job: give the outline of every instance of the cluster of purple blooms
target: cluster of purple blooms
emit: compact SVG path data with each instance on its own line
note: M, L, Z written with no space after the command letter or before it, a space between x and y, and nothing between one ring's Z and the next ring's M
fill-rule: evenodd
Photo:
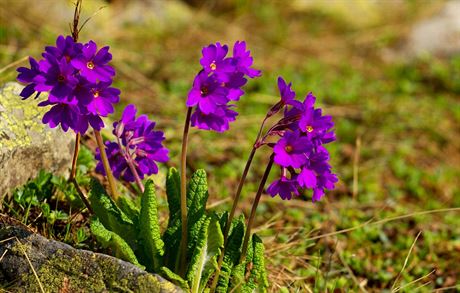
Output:
M299 189L312 189L312 201L319 201L323 195L325 189L333 189L338 179L336 175L332 173L329 161L329 153L323 145L336 140L333 128L334 124L330 116L322 116L322 109L313 107L316 99L311 92L305 98L303 103L295 99L296 93L291 89L292 83L287 84L280 76L278 82L281 99L269 112L268 117L273 115L284 108L284 117L268 131L261 144L267 144L273 147L274 161L281 169L281 177L273 182L266 191L272 196L278 195L283 199L291 199L293 195L299 196ZM281 137L276 143L265 143L265 139L274 135Z
M48 99L42 102L38 106L53 106L43 117L43 122L53 128L60 124L64 131L71 129L78 133L84 134L90 125L96 130L103 128L104 124L101 118L114 112L113 104L118 103L120 92L117 88L111 87L112 79L116 71L108 64L112 57L109 51L109 47L104 47L98 50L96 43L91 41L86 44L75 42L72 37L59 36L56 41L56 46L47 46L42 54L43 59L38 61L29 56L30 68L21 67L16 70L19 72L17 80L27 84L20 94L25 100L37 92L36 97L43 92L49 92Z
M154 131L155 122L149 120L146 115L142 115L136 118L136 109L134 105L128 105L124 110L121 119L113 124L114 128L113 133L116 137L116 142L106 141L107 156L114 176L119 179L123 179L129 182L135 181L135 176L132 171L131 167L134 167L139 179L143 179L145 175L158 174L158 168L156 162L164 163L169 160L168 153L168 149L163 146L161 142L165 139L163 131ZM105 173L101 159L99 149L96 149L96 158L98 162L96 167L96 171L105 175Z
M238 41L234 44L232 57L227 57L228 50L228 46L219 43L213 44L203 48L200 62L202 69L195 78L186 103L187 107L196 107L191 117L191 125L200 129L207 130L213 130L219 132L223 132L229 129L229 123L235 120L238 113L232 109L236 106L230 102L238 101L245 92L241 89L247 82L246 77L252 78L260 76L261 72L252 68L253 60L248 49L246 51L246 43Z

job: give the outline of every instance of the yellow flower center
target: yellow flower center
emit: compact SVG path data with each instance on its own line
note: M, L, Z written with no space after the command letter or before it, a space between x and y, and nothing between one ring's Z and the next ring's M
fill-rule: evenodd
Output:
M211 70L214 70L212 71L216 70L217 66L216 66L215 62L212 62L210 65Z
M94 67L94 63L91 61L90 60L87 64L87 68L89 69L93 69Z
M293 148L291 145L287 145L285 148L285 151L288 153L292 152Z
M310 133L314 130L312 126L311 125L307 125L309 126L306 126L306 131Z
M99 97L99 91L94 91L93 96L95 98Z

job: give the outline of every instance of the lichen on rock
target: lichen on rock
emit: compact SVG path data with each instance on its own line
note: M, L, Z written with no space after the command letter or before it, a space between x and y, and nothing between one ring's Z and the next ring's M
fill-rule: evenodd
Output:
M51 129L40 121L48 108L36 106L40 101L45 98L45 94L37 99L32 97L26 100L22 100L19 94L24 87L17 82L10 82L0 88L0 169L5 171L0 178L0 198L11 189L23 184L29 179L35 177L41 169L56 173L66 172L69 168L73 149L73 137L72 133L65 133L59 128Z

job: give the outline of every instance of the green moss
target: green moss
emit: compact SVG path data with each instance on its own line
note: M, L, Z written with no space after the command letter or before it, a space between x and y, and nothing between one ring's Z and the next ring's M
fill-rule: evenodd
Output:
M37 273L46 292L57 292L66 289L70 292L78 291L89 292L115 291L128 292L175 292L176 288L173 284L166 282L162 282L152 275L146 274L136 276L132 273L124 274L119 270L120 268L117 263L110 259L93 255L89 258L83 258L78 255L69 256L58 250L52 258L41 266L37 271ZM40 289L36 278L32 272L22 278L19 291L32 292L39 292Z

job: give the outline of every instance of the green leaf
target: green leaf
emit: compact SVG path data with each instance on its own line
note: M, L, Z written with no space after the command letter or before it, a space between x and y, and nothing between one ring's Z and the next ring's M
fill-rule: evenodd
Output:
M249 245L245 262L241 263L234 267L232 273L231 288L237 292L241 292L248 293L256 291L259 292L267 292L268 282L264 259L264 246L262 240L255 234L254 234Z
M196 246L201 227L206 217L206 205L208 197L208 189L207 184L206 173L203 169L199 169L193 174L191 178L188 186L187 199L187 204L188 212L187 216L188 236L188 248L187 259L191 258Z
M181 219L177 219L173 222L169 221L169 225L164 234L163 239L165 246L164 264L169 268L177 272L177 268L179 259L179 249L181 237Z
M139 238L143 251L148 263L147 269L151 271L158 271L162 265L162 260L164 253L164 243L161 237L161 235L158 217L157 203L155 191L155 186L152 180L148 180L145 186L145 190L141 200L141 207L139 219L139 227L140 229Z
M179 256L179 250L181 235L181 226L180 203L180 175L176 168L170 168L166 180L166 190L169 212L168 226L163 236L163 240L165 244L165 249L164 264L169 268L177 272L177 268Z
M252 278L254 280L253 282L257 284L258 292L267 292L267 288L269 287L267 272L265 266L264 250L264 245L260 237L254 234L252 238L253 242L254 254L251 274L250 274L248 283L252 282Z
M96 215L105 227L119 235L123 235L124 240L134 249L136 249L137 230L133 222L122 210L118 208L110 197L109 197L104 189L97 180L93 179L91 183L91 189L89 195L91 205Z
M175 220L180 218L180 176L178 171L174 168L170 168L166 180L166 191L168 203L169 211L169 223L173 224Z
M178 275L171 271L169 268L165 267L161 267L160 270L160 274L166 279L175 284L186 291L187 292L191 291L190 290L187 281L186 281Z
M187 197L188 217L188 221L190 225L191 225L198 221L205 213L208 196L208 191L206 173L204 170L200 169L193 174L191 178L188 186Z
M216 292L224 293L228 291L229 282L232 271L234 266L238 264L241 253L241 247L243 240L245 232L245 220L243 214L241 216L233 220L230 235L228 239L228 243L225 252L222 266L216 290Z
M253 241L252 237L249 241L247 254L244 262L242 263L237 264L233 269L231 275L230 288L236 292L240 292L244 291L244 286L246 282L246 272L248 268L249 270L252 264L254 251L253 246Z
M187 279L189 282L191 288L191 292L203 292L204 289L210 277L217 267L217 262L216 257L218 256L223 245L223 235L216 215L206 218L201 227L197 245L194 251L188 268Z
M135 226L139 226L138 225L140 210L136 205L133 200L132 200L126 196L120 196L118 199L118 204L120 208L128 217L133 223Z
M105 248L110 247L115 254L115 256L126 261L128 261L142 268L144 267L139 264L133 251L129 245L117 234L105 228L103 224L99 220L96 216L91 219L90 228L92 233L96 238L99 243Z

